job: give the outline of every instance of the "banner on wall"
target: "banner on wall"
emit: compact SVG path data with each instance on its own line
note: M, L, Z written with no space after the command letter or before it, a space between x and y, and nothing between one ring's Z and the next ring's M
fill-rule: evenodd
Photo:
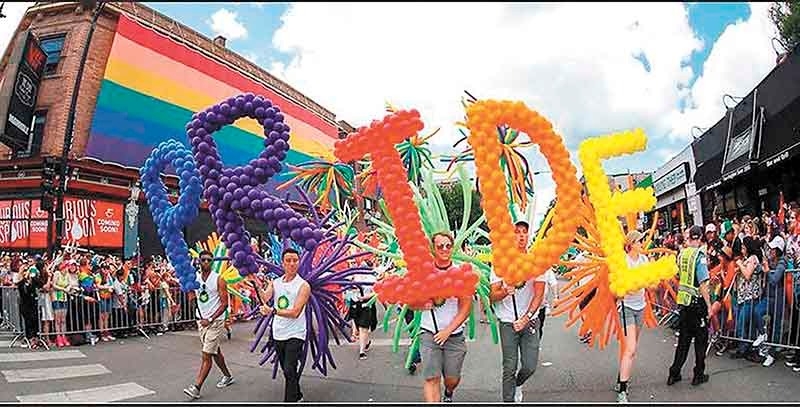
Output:
M121 248L123 244L124 227L123 222L123 205L119 203L92 199L66 197L64 203L64 211L66 226L66 234L65 241L76 241L81 247L114 248ZM0 201L0 248L27 249L45 249L47 245L47 212L41 209L39 199Z

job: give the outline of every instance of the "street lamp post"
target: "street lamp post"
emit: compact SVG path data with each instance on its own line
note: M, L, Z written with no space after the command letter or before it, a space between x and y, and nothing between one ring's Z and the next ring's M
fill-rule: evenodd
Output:
M57 201L55 214L56 230L56 238L52 250L57 251L61 246L65 231L64 206L64 197L66 186L68 155L71 149L74 138L74 125L76 110L80 87L92 37L95 30L96 24L104 5L104 2L82 1L81 6L85 9L94 8L88 33L85 41L81 58L76 76L69 108L60 161L60 168L58 184L56 191L56 199Z

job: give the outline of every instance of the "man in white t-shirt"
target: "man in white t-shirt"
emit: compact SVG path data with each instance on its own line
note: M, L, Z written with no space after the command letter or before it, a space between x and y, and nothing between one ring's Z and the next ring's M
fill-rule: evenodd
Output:
M500 322L499 326L503 359L502 360L502 397L504 402L522 402L523 397L521 387L535 371L538 363L540 332L538 325L537 313L543 301L546 279L545 274L532 281L527 281L517 287L509 286L492 271L491 278L491 291L490 296L495 313ZM521 221L515 224L515 233L520 253L526 253L529 227L527 222ZM517 354L521 355L521 368L517 371L519 358Z
M426 402L452 402L453 393L460 381L462 367L467 350L463 333L464 323L469 314L472 302L471 296L460 298L447 298L438 303L428 307L422 311L420 341L420 352L422 357L424 382L423 393ZM432 240L434 248L434 264L436 268L433 272L448 270L455 267L452 260L452 254L454 239L449 233L438 233L433 235ZM444 396L440 396L442 375L444 378Z

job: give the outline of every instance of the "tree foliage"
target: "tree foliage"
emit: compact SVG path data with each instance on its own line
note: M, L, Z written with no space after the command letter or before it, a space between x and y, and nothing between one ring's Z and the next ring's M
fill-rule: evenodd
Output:
M779 41L783 47L790 51L796 48L800 43L800 0L794 0L796 1L776 2L772 3L769 12L770 19L775 25L779 34Z
M464 212L464 206L463 195L460 184L456 183L440 184L438 186L440 192L446 209L449 222L450 231L457 231L460 226ZM480 205L481 199L481 195L477 190L473 189L472 205L469 220L470 224L476 221L483 213ZM488 242L483 238L479 238L478 243L485 244ZM485 230L489 230L485 221L480 227Z

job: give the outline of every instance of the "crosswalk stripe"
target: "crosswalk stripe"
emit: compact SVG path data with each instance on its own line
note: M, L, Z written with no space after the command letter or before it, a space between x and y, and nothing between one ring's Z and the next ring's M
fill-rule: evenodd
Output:
M5 370L1 372L9 383L51 380L99 375L112 373L101 364L89 364L87 365L79 365L44 368Z
M77 390L39 394L17 396L18 401L24 403L57 403L61 402L84 403L103 403L120 401L155 394L155 392L136 383L127 383Z
M14 353L0 353L0 363L28 362L33 361L58 360L76 358L85 358L86 356L78 350L59 350L61 351L38 352Z

